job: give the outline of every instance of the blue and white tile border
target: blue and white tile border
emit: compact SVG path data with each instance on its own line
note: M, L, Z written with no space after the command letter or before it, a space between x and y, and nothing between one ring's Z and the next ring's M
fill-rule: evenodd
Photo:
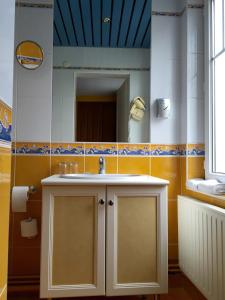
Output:
M12 111L10 107L2 100L0 98L0 143L5 145L7 143L11 144L11 138L12 126L11 119Z
M25 142L20 142L13 145L12 153L18 155L37 155L68 156L102 156L119 156L123 157L127 156L146 157L164 157L169 156L173 157L180 156L204 156L205 154L204 145L200 144L187 145L162 145L140 144L118 144L90 143L52 143L54 144L47 143Z

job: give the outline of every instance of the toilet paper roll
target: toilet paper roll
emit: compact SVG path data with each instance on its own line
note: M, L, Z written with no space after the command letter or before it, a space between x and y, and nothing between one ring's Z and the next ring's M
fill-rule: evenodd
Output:
M37 236L38 232L37 224L37 220L35 219L30 218L21 221L21 236L27 238L32 238L36 236Z
M27 210L27 206L26 206L28 198L29 193L29 187L27 186L14 186L12 190L12 212L26 212Z

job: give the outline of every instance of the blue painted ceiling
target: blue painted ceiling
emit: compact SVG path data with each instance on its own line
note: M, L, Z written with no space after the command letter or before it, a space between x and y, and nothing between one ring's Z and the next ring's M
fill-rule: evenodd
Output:
M92 47L107 47L130 48L150 48L151 5L151 0L54 0L54 46ZM108 17L112 20L108 23L104 23L103 20Z

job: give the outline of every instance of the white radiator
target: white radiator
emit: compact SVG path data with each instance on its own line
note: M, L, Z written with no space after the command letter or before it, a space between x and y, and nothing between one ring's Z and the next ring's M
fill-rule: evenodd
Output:
M178 196L178 220L179 242L179 263L181 269L187 277L191 280L207 299L218 300L225 300L225 210L214 206L203 203L188 197Z

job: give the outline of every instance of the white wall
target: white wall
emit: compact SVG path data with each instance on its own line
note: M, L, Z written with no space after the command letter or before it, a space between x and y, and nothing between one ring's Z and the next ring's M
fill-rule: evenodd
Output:
M188 36L187 45L187 63L188 67L187 72L187 104L188 111L187 120L187 143L204 143L204 91L203 87L204 81L204 32L203 9L187 9L187 38Z
M72 66L89 68L87 67L120 68L127 68L131 67L136 68L149 68L150 50L148 49L138 49L116 48L107 48L73 47L54 47L54 66L62 66L65 61Z
M44 60L41 66L35 70L27 70L22 67L15 61L15 67L14 112L14 138L18 141L50 141L51 135L51 121L52 99L52 67L53 45L53 8L40 8L16 7L15 45L17 45L24 40L32 40L38 43L43 48L44 56Z
M66 86L69 97L63 104L67 106L66 110L70 113L68 117L72 122L71 113L75 109L72 99L76 93L76 88L72 82L72 80L76 80L76 77L86 73L89 74L104 74L107 76L114 76L118 75L130 77L130 82L129 99L131 102L133 98L137 96L142 96L146 101L148 106L149 100L150 86L149 71L143 71L91 70L87 68L149 68L150 62L150 49L127 49L105 48L86 48L64 47L54 47L54 58L53 62L54 66L62 66L66 63L73 67L79 67L82 69L73 71L69 69L54 69L53 81L53 88L57 85L57 91L62 91L57 94L53 91L53 107L60 104L60 99L64 98L62 94ZM126 139L133 143L145 142L149 142L149 110L148 110L143 120L139 122L132 120L129 121L129 137ZM53 128L61 125L61 127L58 131L60 135L54 134L54 141L60 141L69 142L74 141L73 135L68 136L67 133L71 131L74 123L69 124L66 115L64 114L65 108L60 116L55 114ZM60 108L53 108L53 112L60 112ZM54 76L57 72L58 76Z
M126 79L122 85L117 92L117 141L120 142L128 142L128 130L129 110L129 79Z
M187 0L153 0L152 3L152 11L163 12L181 12L185 5L185 1Z
M204 143L204 94L203 90L204 82L204 44L203 9L187 8L182 18L182 90L181 113L181 143ZM201 4L204 2L199 0L193 1L186 1L186 4Z
M75 133L75 123L74 121L76 105L75 107L74 80L74 76L73 71L67 70L54 70L53 75L53 92L52 115L52 140L57 142L62 141L74 141Z
M161 16L152 15L152 17L151 66L151 126L150 124L151 132L151 143L161 144L162 143L180 143L180 113L181 91L181 45L180 41L181 37L181 17ZM158 98L171 98L171 113L169 119L161 119L156 117L157 112L155 100ZM153 10L158 11L180 11L180 1L165 0L163 1L153 0Z
M15 0L1 0L0 17L0 76L0 98L7 104L12 108L13 96L13 77L14 55L14 31L15 9Z
M151 143L200 143L204 142L204 106L203 83L203 54L203 9L198 9L188 8L188 4L202 4L202 1L198 0L194 1L181 0L153 0L153 11L164 12L180 12L186 8L182 16L152 16L151 67ZM155 98L171 98L171 116L167 119L162 119L156 118L156 109Z
M130 76L130 100L134 99L136 96L140 96L144 98L146 105L147 108L145 112L144 117L141 121L137 121L133 119L130 119L129 124L129 137L128 141L132 143L149 143L150 141L150 88L151 90L150 83L150 73L148 72L132 72Z

